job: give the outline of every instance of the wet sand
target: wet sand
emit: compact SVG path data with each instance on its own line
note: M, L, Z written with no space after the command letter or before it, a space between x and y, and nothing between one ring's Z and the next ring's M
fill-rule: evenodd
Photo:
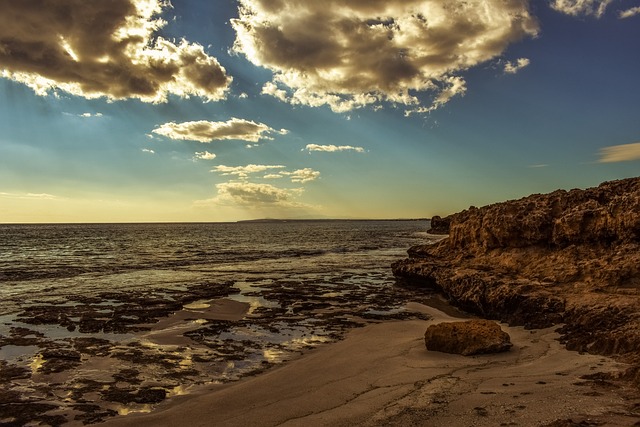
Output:
M180 396L162 403L151 414L135 414L110 420L104 426L353 426L413 426L496 426L503 425L540 426L559 420L602 422L608 425L630 426L640 419L629 411L629 406L638 400L635 391L606 381L580 379L585 375L619 370L625 367L608 358L567 351L559 343L554 329L532 330L501 325L510 334L514 347L507 353L469 357L426 351L422 337L429 323L458 320L434 308L411 302L407 308L433 316L432 320L387 321L351 331L344 340L318 348L291 362L271 369L260 375L229 384L206 386L186 396Z
M246 315L250 307L249 303L235 301L224 298L214 300L208 301L200 301L186 305L180 310L161 320L153 324L140 326L149 326L151 330L141 336L141 341L158 345L189 345L193 341L183 334L195 330L208 320L239 321Z
M170 401L217 384L225 384L266 371L326 343L342 339L350 330L367 324L399 319L427 319L427 315L401 309L408 300L434 298L430 293L396 288L379 272L362 277L358 274L344 273L321 280L316 275L308 279L313 286L302 286L297 282L261 278L254 281L215 284L204 282L174 289L150 289L128 292L106 292L95 295L78 294L37 303L26 301L20 311L0 317L0 424L15 425L47 424L56 425L79 425L104 422L113 417L153 411L165 401Z

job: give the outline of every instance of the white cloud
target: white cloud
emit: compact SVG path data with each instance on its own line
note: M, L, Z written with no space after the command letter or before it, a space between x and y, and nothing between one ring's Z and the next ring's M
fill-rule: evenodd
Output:
M272 82L267 82L263 87L261 93L272 96L280 100L280 101L287 102L288 100L287 92L285 90L277 88L277 85Z
M197 202L198 205L207 205L211 204L226 205L238 205L258 209L265 207L275 207L296 208L307 206L294 200L303 193L304 189L288 189L276 187L270 184L243 182L228 182L216 185L217 191L217 196L209 200Z
M255 65L265 67L274 73L274 78L263 86L262 92L289 103L316 106L327 105L337 113L385 101L416 111L428 111L444 104L453 97L464 94L465 82L457 73L499 56L510 44L538 34L538 24L528 11L529 0L384 0L358 1L328 0L322 1L240 0L239 18L231 21L236 33L235 51L244 55ZM417 94L431 95L431 101L426 101Z
M150 154L155 154L155 151L151 149L144 148L140 150L142 151L142 152Z
M257 179L268 180L281 179L287 177L293 184L305 184L320 178L320 173L310 168L306 168L289 171L282 165L262 165L250 164L243 166L233 166L219 165L213 168L211 172L233 177L232 181L216 184L217 196L211 199L196 202L197 206L234 205L277 215L290 214L289 209L313 209L313 207L295 200L304 192L304 188L287 188L275 186L264 182L253 182ZM259 174L263 176L255 176Z
M269 171L278 171L274 173L267 174L262 178L267 179L274 179L284 177L289 177L292 183L305 183L313 181L320 177L320 172L314 170L310 168L305 168L292 171L287 171L285 166L281 165L262 165L250 164L243 166L233 166L219 165L210 171L218 173L224 176L234 176L242 180L248 179L250 175L262 173Z
M619 18L622 19L629 18L640 14L640 6L639 6L628 9L619 12Z
M194 157L195 159L206 160L212 160L216 158L216 154L208 152L209 151L206 151L202 152L196 152Z
M533 164L526 167L531 168L545 168L549 166L548 164Z
M526 67L530 64L530 60L527 58L520 58L515 62L507 61L505 64L504 68L504 72L508 74L515 74L522 69Z
M224 98L232 79L214 57L209 56L201 45L183 40L176 44L155 34L167 23L158 15L171 3L163 0L120 0L98 1L72 0L38 2L36 7L33 2L2 0L0 19L0 76L26 84L41 96L58 90L87 98L105 97L113 99L137 98L146 102L165 102L169 93L184 97L198 96L210 101Z
M328 152L353 151L361 153L365 151L363 147L347 146L337 146L332 144L328 145L309 144L304 148L309 151Z
M599 163L608 163L630 161L640 160L640 142L633 143L613 146L605 147L600 150L600 156Z
M433 106L423 110L430 111L434 109L438 108L450 101L454 96L459 95L463 95L466 91L466 82L461 77L453 76L447 76L441 81L442 87L439 92L439 93L433 102Z
M207 143L217 140L239 140L251 142L257 142L263 139L273 139L268 135L272 133L285 134L288 132L283 129L279 131L272 128L264 124L237 118L232 118L225 122L197 121L178 123L172 122L166 123L153 130L152 132L175 140L189 140Z
M553 0L551 3L551 7L557 11L573 16L588 15L594 16L599 18L605 13L607 6L614 0Z
M88 112L86 113L80 114L79 116L83 118L101 117L104 115L101 113L93 113L95 114L89 113Z
M278 169L284 169L286 166L278 165L262 165L250 164L245 166L233 166L219 165L210 171L213 172L217 172L224 176L236 176L240 178L247 178L251 174L255 174L264 172L269 170Z
M310 168L306 168L302 169L296 170L292 172L281 172L282 175L290 176L292 182L297 183L305 183L314 181L320 177L320 172L314 170Z

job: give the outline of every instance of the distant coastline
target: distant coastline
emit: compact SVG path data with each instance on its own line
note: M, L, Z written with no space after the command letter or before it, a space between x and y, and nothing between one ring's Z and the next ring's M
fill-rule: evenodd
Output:
M298 222L387 222L410 221L430 221L430 218L364 218L360 219L354 218L347 218L343 219L337 218L293 218L289 219L285 218L261 218L255 219L229 221L173 221L125 222L0 222L0 226L42 225L107 225L114 224L123 225L130 224L135 225L146 224L150 225L159 224L225 224L248 223L275 223Z
M261 218L263 219L241 220L235 222L238 223L276 223L299 222L386 222L409 221L429 221L431 218L401 218L379 219L338 219L332 218L310 219L289 219L267 218Z

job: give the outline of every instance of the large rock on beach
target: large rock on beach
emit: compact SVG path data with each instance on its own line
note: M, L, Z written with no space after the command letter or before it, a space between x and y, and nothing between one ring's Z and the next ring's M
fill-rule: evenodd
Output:
M605 355L616 355L623 360L640 365L640 177L603 183L590 189L558 190L548 194L537 194L519 199L466 210L436 220L437 232L448 232L448 236L436 244L415 246L409 249L409 258L394 263L392 269L400 284L426 286L442 292L454 305L480 316L530 328L541 328L562 324L562 340L569 349Z
M497 353L507 351L512 347L509 335L501 329L499 325L492 321L479 319L459 322L448 322L431 325L427 328L424 336L426 348L431 351L436 351L448 353L459 354L466 356L481 354Z

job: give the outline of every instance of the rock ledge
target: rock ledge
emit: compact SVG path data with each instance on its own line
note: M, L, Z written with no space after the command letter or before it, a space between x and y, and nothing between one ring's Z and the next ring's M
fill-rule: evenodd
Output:
M617 355L624 360L640 365L640 177L604 183L597 187L584 190L558 191L547 194L537 194L520 199L467 210L436 220L437 232L448 232L449 236L435 244L409 248L409 258L394 263L392 268L399 284L425 286L439 290L455 305L480 316L530 328L541 328L563 323L561 331L563 341L569 349L605 355ZM632 374L640 385L639 368Z

